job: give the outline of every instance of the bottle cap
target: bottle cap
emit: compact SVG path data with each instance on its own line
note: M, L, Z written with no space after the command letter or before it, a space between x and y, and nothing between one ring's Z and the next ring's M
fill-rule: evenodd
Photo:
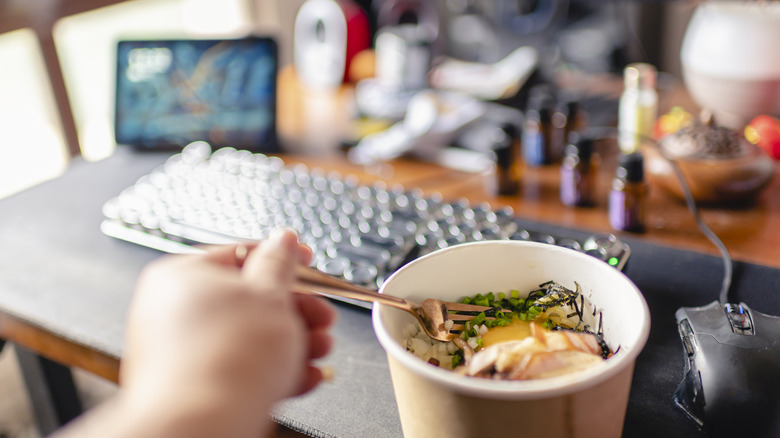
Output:
M581 108L580 102L576 100L568 100L563 106L563 108L568 118L569 117L574 117L580 110L580 106Z
M617 177L630 182L642 182L644 179L644 163L643 156L639 153L633 153L629 154L621 154L618 160L618 167L616 173Z
M514 140L518 137L518 126L508 123L496 128L492 136L492 148L496 156L496 162L499 167L503 169L507 169L511 167L515 159L515 151L513 147Z
M553 90L550 85L543 84L531 88L526 106L526 110L531 111L545 109L552 111L556 104L556 97Z
M642 89L654 89L656 85L657 70L653 65L645 63L632 63L627 66L624 71L624 84L625 88Z
M565 156L576 156L580 162L586 163L589 162L594 151L595 142L591 137L583 136L576 132L572 132L569 136L569 140L565 152Z
M516 123L507 122L501 125L500 129L508 136L513 140L519 138L521 135L522 127Z
M546 104L556 101L556 93L555 88L552 84L546 83L535 85L528 91L528 105L534 106L538 106L542 102L546 102Z
M539 121L544 124L550 123L552 119L552 117L553 111L551 107L547 106L538 109Z

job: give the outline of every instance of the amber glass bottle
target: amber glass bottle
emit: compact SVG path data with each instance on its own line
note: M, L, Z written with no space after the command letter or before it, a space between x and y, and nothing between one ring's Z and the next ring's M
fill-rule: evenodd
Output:
M496 142L493 147L496 157L497 190L499 195L515 195L519 192L520 184L521 165L520 162L520 148L521 128L513 124L505 124L499 129Z
M648 186L644 176L644 159L640 153L620 154L615 177L612 182L609 198L609 220L613 229L622 231L641 232L645 230L646 201L648 190Z
M522 136L522 145L523 159L526 165L533 167L542 166L560 160L560 151L555 150L552 120L552 116L554 109L554 98L545 92L538 91L530 100L525 115L525 124Z
M594 202L594 195L598 161L594 155L594 139L587 137L581 137L573 132L569 137L568 144L565 149L564 156L561 166L560 191L560 199L563 204L569 206L592 206Z

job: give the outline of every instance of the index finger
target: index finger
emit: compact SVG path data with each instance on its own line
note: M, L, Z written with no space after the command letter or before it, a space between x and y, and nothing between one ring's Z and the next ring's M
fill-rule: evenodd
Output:
M294 294L297 306L308 328L313 329L324 328L328 328L335 322L337 315L335 307L328 302L326 298L317 296L298 294Z
M296 267L302 258L300 245L295 232L289 229L280 229L273 232L269 238L261 243L249 253L242 269L242 277L253 282L258 281L269 282L289 285L292 281Z

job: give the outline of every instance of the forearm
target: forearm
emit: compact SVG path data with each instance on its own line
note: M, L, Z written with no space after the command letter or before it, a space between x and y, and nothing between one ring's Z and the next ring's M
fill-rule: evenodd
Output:
M258 309L243 306L223 312L214 307L210 308L212 318L224 313L225 318L246 320L250 326L263 320L263 328L234 330L235 324L208 324L209 330L197 332L197 328L187 326L187 330L197 335L191 341L197 343L174 355L165 347L176 343L175 339L164 339L158 349L146 344L139 348L132 342L127 345L157 360L152 364L139 364L133 356L122 362L123 386L117 396L67 426L56 434L57 438L127 437L194 438L222 437L231 438L254 438L267 435L271 422L268 417L275 403L294 394L295 389L289 384L301 381L305 360L302 349L288 362L279 362L279 353L295 342L289 336L295 329L291 322L297 317L287 305L268 299L264 308ZM185 342L179 341L178 346L185 346Z
M197 400L192 398L169 401L162 405L151 403L147 399L143 406L121 393L74 420L53 434L50 438L135 438L139 437L152 438L180 438L243 437L252 438L268 436L271 422L267 415L272 405L269 400L268 408L256 412L251 421L247 422L246 413L241 414L241 408L230 407L230 403L220 403L222 399L213 397Z

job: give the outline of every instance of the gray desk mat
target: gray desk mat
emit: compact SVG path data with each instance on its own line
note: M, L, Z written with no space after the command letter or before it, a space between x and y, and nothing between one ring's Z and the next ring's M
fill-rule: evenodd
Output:
M93 164L77 158L64 176L0 201L0 309L76 342L116 357L121 357L126 307L137 275L144 264L161 255L156 251L106 237L99 230L102 203L165 160L165 154L120 150L110 158ZM624 271L644 293L651 311L652 325L649 341L637 361L623 436L705 437L672 404L672 394L682 375L683 356L673 314L679 306L701 306L717 299L723 269L719 258L645 243L630 236L623 238L632 246L632 255ZM324 362L335 370L335 378L309 394L281 403L274 414L276 421L316 437L398 437L402 435L385 356L372 331L369 311L337 302L341 317L334 331L337 346ZM780 315L780 271L756 264L736 263L732 301L744 301L757 311ZM528 222L533 228L577 238L587 237L587 232Z

